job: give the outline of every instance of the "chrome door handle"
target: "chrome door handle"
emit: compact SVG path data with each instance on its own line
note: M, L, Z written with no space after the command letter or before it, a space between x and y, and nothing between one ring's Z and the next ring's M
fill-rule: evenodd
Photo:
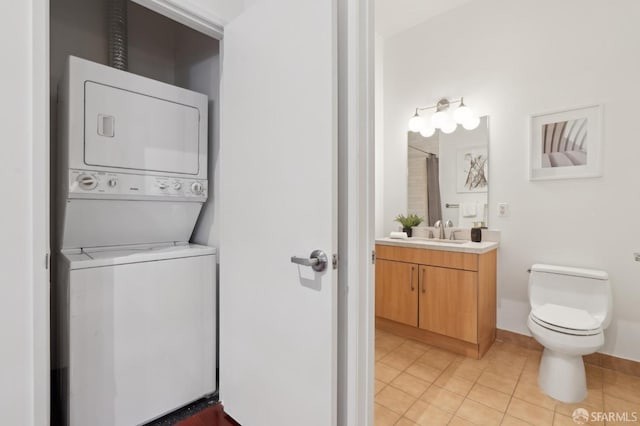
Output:
M310 266L313 270L317 272L321 272L325 270L328 263L328 258L326 253L321 250L315 250L310 254L309 258L305 258L293 256L291 258L292 263L304 266Z

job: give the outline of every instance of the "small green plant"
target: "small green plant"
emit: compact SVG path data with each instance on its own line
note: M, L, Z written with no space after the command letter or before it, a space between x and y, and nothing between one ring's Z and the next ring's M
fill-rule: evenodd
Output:
M401 224L403 228L411 228L417 226L423 222L424 218L420 217L415 214L411 214L405 217L403 214L399 214L395 219L395 221Z

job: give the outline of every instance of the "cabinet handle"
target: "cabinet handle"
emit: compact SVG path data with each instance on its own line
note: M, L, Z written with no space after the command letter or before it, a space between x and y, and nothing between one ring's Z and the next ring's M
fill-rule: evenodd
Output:
M413 278L415 269L416 268L412 266L411 270L410 285L411 291L414 291L415 287L414 288Z
M419 281L422 289L422 293L424 293L426 292L424 280L423 270L422 268L419 272Z

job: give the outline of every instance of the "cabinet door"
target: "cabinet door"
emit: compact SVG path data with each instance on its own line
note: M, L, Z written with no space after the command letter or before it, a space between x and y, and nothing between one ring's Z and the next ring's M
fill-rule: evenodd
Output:
M429 331L470 342L477 343L477 273L463 270L426 266L420 266L419 277L420 292L419 303L419 327Z
M419 266L414 264L378 259L376 262L376 304L375 311L377 316L416 327L418 322L418 274Z

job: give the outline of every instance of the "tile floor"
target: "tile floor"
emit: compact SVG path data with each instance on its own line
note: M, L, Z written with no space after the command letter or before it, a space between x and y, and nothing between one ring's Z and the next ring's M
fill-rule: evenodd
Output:
M631 376L613 371L587 365L588 398L583 402L576 404L561 403L541 393L537 384L537 375L541 352L502 342L496 342L482 360L471 359L440 349L378 330L376 334L375 399L375 426L456 425L576 425L570 416L576 408L582 407L591 412L634 412L640 417L640 377ZM609 424L640 424L639 420L633 422L605 422ZM606 424L604 421L589 424Z

